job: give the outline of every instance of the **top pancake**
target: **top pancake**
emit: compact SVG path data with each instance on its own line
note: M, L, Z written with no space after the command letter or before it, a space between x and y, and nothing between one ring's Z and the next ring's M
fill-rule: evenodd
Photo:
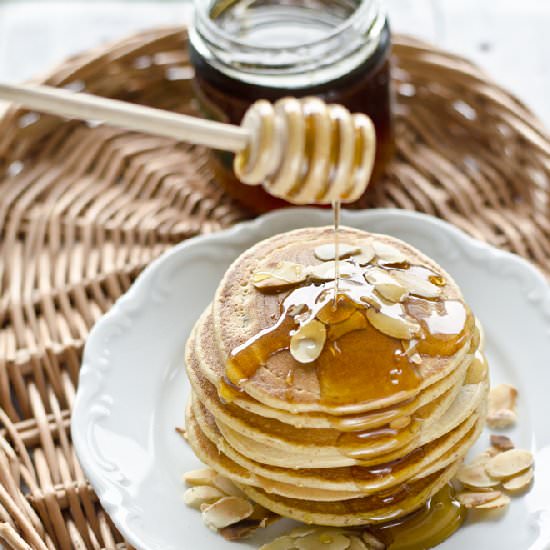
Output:
M216 347L220 357L213 375L218 381L225 375L225 363L231 352L265 329L273 326L281 314L281 303L286 293L266 294L259 291L253 286L253 274L266 265L275 265L283 260L310 266L323 263L315 257L314 250L319 245L332 243L334 238L332 227L301 229L273 237L259 243L240 256L229 268L220 284L213 303L213 331L211 345ZM464 346L451 356L431 356L423 355L421 364L416 367L420 377L419 385L412 390L397 392L389 396L372 394L370 400L342 405L333 405L322 402L319 379L315 363L305 364L297 362L286 349L273 355L249 378L241 384L241 389L254 399L268 406L293 412L321 412L331 414L348 414L359 412L379 410L416 397L421 391L449 375L460 366L469 350L469 344L472 334L468 334ZM442 289L442 299L463 301L460 290L450 276L432 260L411 246L389 236L372 234L349 228L342 228L339 233L340 243L352 245L374 241L391 245L405 254L411 264L425 266L446 279L446 284ZM354 380L349 380L350 384L365 384L369 381L360 379L363 372L361 365L353 365ZM290 385L288 376L289 372L295 373Z

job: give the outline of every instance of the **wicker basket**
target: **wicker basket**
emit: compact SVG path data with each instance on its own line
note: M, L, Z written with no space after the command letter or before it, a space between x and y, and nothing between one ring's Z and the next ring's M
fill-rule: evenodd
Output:
M69 425L84 341L92 325L129 286L142 268L174 243L191 236L225 228L247 215L225 195L211 178L204 149L151 136L12 109L0 121L0 213L1 235L0 274L0 536L13 548L128 548L100 506L81 470L70 441ZM397 156L369 199L369 206L407 208L443 217L478 238L520 254L550 273L550 142L540 124L523 105L466 60L398 35L394 47L394 82L397 95ZM185 29L153 30L67 61L46 80L49 85L63 86L182 112L197 113L191 91Z

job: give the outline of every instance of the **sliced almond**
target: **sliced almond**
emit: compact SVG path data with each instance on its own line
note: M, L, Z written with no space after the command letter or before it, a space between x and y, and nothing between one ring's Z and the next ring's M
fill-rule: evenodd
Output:
M366 314L369 321L376 329L390 337L407 340L412 338L420 333L420 327L417 323L410 321L404 317L404 311L399 315L393 315L392 305L379 312L372 308L367 309ZM383 311L388 311L388 315Z
M289 532L289 536L295 538L303 537L312 533L316 531L317 527L314 525L302 525L293 529Z
M369 550L385 550L386 545L371 533L368 531L362 531L362 537L366 544Z
M300 326L292 335L290 341L290 353L299 363L310 363L318 358L324 346L326 338L326 328L324 324L317 320L313 319Z
M534 468L529 468L528 470L503 482L503 488L508 491L513 492L519 492L524 490L528 488L532 481L534 476Z
M421 365L422 363L422 358L420 354L419 353L415 353L411 355L409 359L410 362L416 365Z
M404 253L397 248L391 245L381 242L373 241L372 246L379 263L384 264L399 264L406 263L408 260Z
M511 427L515 425L517 421L517 415L514 411L506 409L501 409L492 413L488 414L487 419L487 425L492 429L505 429Z
M367 282L373 285L376 291L384 298L392 303L399 302L408 294L407 289L396 279L388 272L377 267L372 267L365 272L364 276Z
M501 479L509 478L518 474L529 468L533 465L533 455L528 451L520 449L512 449L497 455L489 460L486 465L485 468L490 477Z
M303 265L292 262L284 261L280 261L275 267L262 269L256 272L252 276L252 283L257 289L264 290L270 290L275 291L299 284L306 280L306 270Z
M462 505L467 508L478 508L485 505L490 502L495 500L501 497L502 493L499 491L487 491L485 492L463 492L458 494L457 498Z
M253 506L254 510L252 514L243 520L223 528L219 529L219 533L227 540L231 541L240 540L248 537L254 533L257 529L264 528L278 520L280 516L266 509L262 506L256 503L251 502Z
M374 258L375 254L373 247L369 244L363 244L360 248L360 252L353 257L353 261L362 266L369 264L372 260Z
M188 488L183 495L183 499L185 504L193 508L200 509L201 505L206 503L209 504L226 496L225 494L213 487L205 485L203 486L196 486Z
M244 493L229 479L225 477L220 475L216 475L212 481L212 485L224 493L228 496L243 497Z
M314 255L320 260L324 261L335 260L336 258L336 248L334 243L326 243L328 244L321 245L315 248ZM342 259L359 253L361 251L360 247L343 243L339 243L338 248L338 258Z
M394 284L386 284L382 283L375 286L375 290L385 299L389 301L394 303L398 303L408 295L407 291L404 288Z
M500 453L499 451L493 448L489 448L484 451L473 458L469 465L471 466L476 465L481 465L485 466L490 459Z
M374 287L371 287L371 289L365 289L365 293L360 298L361 301L369 305L378 311L386 304L381 296L374 292Z
M516 407L517 391L514 387L508 384L501 384L491 389L489 396L489 409L487 418L487 422L490 427L497 428L505 428L514 424L516 420L515 407Z
M478 455L472 460L471 464L481 464L486 465L489 460L501 452L496 448L490 447Z
M203 509L202 514L203 521L208 528L215 530L223 528L236 523L250 516L253 512L253 505L247 500L237 497L229 496L221 499L215 502L209 506Z
M318 550L322 548L324 550L346 550L349 548L350 542L349 538L343 534L336 531L323 531L319 530L315 532L300 538L295 539L295 547L299 550Z
M273 541L262 546L259 550L374 550L385 550L385 545L369 533L363 531L362 535L358 532L352 533L339 529L334 529L305 525L295 529L286 535L279 537Z
M500 384L490 389L489 406L491 410L507 409L514 410L516 405L517 393L518 395L517 389L513 386L509 384Z
M480 453L471 460L469 464L464 464L463 467L469 466L473 466L482 465L485 469L485 464L492 458L498 454L497 450L490 448Z
M501 451L494 447L490 447L483 451L480 456L486 456L487 458L484 463L485 465L487 464L489 460L501 453L503 451Z
M328 281L336 279L335 278L336 261L327 261L325 263L309 267L307 271L309 278L315 281ZM339 273L340 277L348 277L354 274L358 268L348 261L339 261Z
M478 509L489 510L494 510L501 509L508 506L510 502L510 498L505 494L501 494L498 498L477 506L474 508Z
M407 289L410 294L426 298L436 298L441 295L442 289L428 280L422 278L407 270L396 271L398 270L392 272L393 277L403 285L403 287Z
M188 436L187 432L185 428L177 427L176 426L175 431L186 441L188 441Z
M301 315L309 311L309 307L305 304L294 304L288 307L287 311L288 315L292 316L293 317Z
M492 434L490 437L490 442L492 447L493 447L499 451L506 451L514 448L514 445L512 441L508 436Z
M294 539L287 535L276 538L272 541L261 546L259 550L295 550L296 548L295 543L295 539Z
M457 480L465 486L469 488L479 489L483 489L495 487L501 483L497 480L489 476L486 471L484 463L479 463L477 464L472 464L461 467L456 476Z
M488 368L488 364L486 359L483 353L479 350L474 354L474 358L468 367L464 384L478 384L487 379Z
M195 486L206 485L212 486L214 480L217 475L215 471L209 468L205 468L189 471L183 474L183 478L184 482L191 486Z
M261 527L260 522L246 519L235 524L219 529L219 534L222 535L225 540L232 541L237 541L245 539L249 537L260 527Z

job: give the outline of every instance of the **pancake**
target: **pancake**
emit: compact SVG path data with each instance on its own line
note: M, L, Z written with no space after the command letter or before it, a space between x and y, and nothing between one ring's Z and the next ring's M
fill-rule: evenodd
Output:
M340 231L341 250L352 256L341 261L341 277L338 283L331 279L330 252L314 252L317 246L333 243L333 228L313 228L294 231L263 241L241 255L226 272L213 300L197 322L187 343L185 362L193 394L185 417L190 445L203 462L238 485L249 498L276 513L305 522L331 526L349 526L375 524L399 518L417 509L449 482L481 431L485 422L489 381L487 369L474 359L482 352L481 326L465 304L457 284L437 264L412 247L393 238L345 228Z
M294 262L309 266L322 264L314 255L314 247L333 242L333 227L297 230L262 241L240 256L228 269L218 288L213 304L214 335L209 344L218 348L222 358L215 375L220 378L225 374L223 367L231 352L269 326L280 316L280 299L278 295L259 293L253 286L253 274L265 265L272 265L282 261ZM425 357L419 368L421 383L412 390L376 396L376 388L366 401L338 406L322 403L318 376L315 368L308 368L296 362L287 350L282 350L268 359L265 364L260 365L252 377L241 384L241 389L249 395L270 407L284 409L294 412L314 412L345 413L379 410L414 397L423 389L449 375L461 362L468 349L469 338L464 346L449 357ZM425 266L444 277L446 284L443 288L445 300L463 300L460 291L450 276L437 264L415 249L396 239L383 235L368 235L364 232L343 227L338 235L342 244L354 244L374 238L379 242L390 245L401 251L414 263ZM287 376L290 369L299 374L290 388L287 383ZM361 368L356 373L361 377Z

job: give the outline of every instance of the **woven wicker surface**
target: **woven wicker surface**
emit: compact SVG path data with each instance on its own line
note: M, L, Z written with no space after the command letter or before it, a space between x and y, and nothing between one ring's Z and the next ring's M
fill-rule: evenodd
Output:
M154 137L12 109L0 121L0 536L14 548L128 548L97 501L79 466L70 441L69 424L84 341L92 325L130 285L139 271L160 253L183 238L224 228L247 215L222 193L211 178L204 149ZM521 254L550 274L550 141L532 113L465 60L404 37L395 37L395 84L397 95L397 156L367 206L408 208L445 218L478 238ZM191 94L185 31L180 28L150 31L68 61L46 79L47 83L193 114L196 107Z

